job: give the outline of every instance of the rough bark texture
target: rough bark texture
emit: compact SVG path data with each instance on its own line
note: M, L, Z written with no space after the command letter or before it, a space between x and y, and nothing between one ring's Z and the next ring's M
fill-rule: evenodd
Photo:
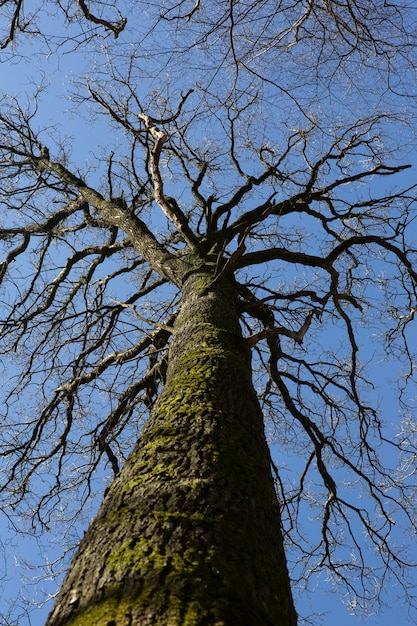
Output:
M189 275L184 287L182 304L171 345L166 385L139 442L121 473L111 486L98 513L82 542L46 626L211 625L222 626L292 626L298 623L293 606L283 547L278 503L275 496L261 412L251 381L250 353L243 348L232 283L222 281L212 290L206 290L210 279L203 271Z

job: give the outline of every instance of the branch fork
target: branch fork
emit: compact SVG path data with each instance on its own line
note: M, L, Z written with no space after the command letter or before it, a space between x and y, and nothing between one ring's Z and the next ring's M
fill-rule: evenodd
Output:
M150 170L153 182L155 200L166 216L174 225L189 246L194 250L197 248L198 240L190 228L186 218L175 199L165 195L163 182L159 167L160 157L163 145L168 141L168 135L158 127L152 118L145 114L140 114L140 118L143 122L147 130L154 140L154 144L150 156Z
M293 331L283 327L266 327L261 331L250 336L244 339L244 344L247 348L251 348L257 344L260 340L279 335L283 335L292 338L297 344L301 345L305 335L310 327L314 311L310 310L307 315L305 321L298 331Z

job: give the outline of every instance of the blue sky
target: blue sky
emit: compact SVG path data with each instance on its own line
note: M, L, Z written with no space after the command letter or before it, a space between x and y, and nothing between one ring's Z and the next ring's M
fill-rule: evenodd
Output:
M96 146L100 144L106 128L104 121L96 123L92 126L77 116L76 107L71 115L66 115L68 105L61 95L74 70L73 57L64 55L60 57L58 65L52 58L47 64L30 56L30 46L25 51L29 55L17 64L12 64L8 58L0 58L0 80L5 92L21 96L30 92L29 81L33 78L36 82L41 80L42 72L47 68L46 80L50 82L48 97L44 99L38 120L39 124L51 127L50 134L54 133L52 125L66 114L65 130L75 136L74 151L76 158L85 159L94 159ZM54 546L48 543L49 539L39 541L34 538L20 538L12 532L5 517L0 516L0 533L1 541L6 550L6 561L0 563L0 573L4 565L4 576L0 576L0 615L5 610L7 598L13 596L20 585L20 578L25 569L21 564L27 559L35 563L48 559L53 560L55 556ZM352 626L363 622L361 618L352 614L342 605L340 594L324 583L325 573L316 581L316 585L307 601L302 591L300 597L295 589L295 597L299 608L299 612L307 616L318 611L326 613L316 622L324 626ZM389 584L384 590L383 599L385 606L379 615L370 614L364 623L372 625L387 626L396 623L407 623L407 606L402 606L397 597L399 591ZM383 382L379 389L381 400L381 414L392 426L392 432L396 429L400 418L398 406L392 401L390 389ZM42 626L50 607L33 611L30 626ZM364 332L362 336L364 358L374 354L374 342L372 337ZM395 378L395 362L378 368L377 378L387 375ZM414 162L413 170L404 175L404 184L410 178L417 178L417 159L412 155ZM36 584L27 586L27 593L37 598ZM36 582L37 571L26 571L27 578L33 576ZM417 560L417 548L411 544L410 551ZM78 60L80 64L84 63L84 59L79 55ZM50 583L49 591L53 591L54 583ZM279 455L279 451L273 450L273 454ZM43 587L48 583L42 582L39 586Z

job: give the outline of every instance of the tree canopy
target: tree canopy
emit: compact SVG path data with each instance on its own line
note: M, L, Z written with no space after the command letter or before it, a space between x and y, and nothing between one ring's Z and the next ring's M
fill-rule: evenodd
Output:
M79 525L100 487L121 469L164 382L167 353L183 280L178 261L189 251L215 262L217 280L229 273L236 279L245 345L252 350L254 381L263 408L282 513L287 555L295 590L315 585L321 571L343 588L347 603L359 612L384 601L384 587L396 583L413 610L413 559L406 544L415 537L417 516L415 495L416 427L414 420L415 349L412 339L417 308L416 177L412 164L415 141L416 3L382 3L369 0L272 0L129 2L39 2L29 10L23 0L4 0L0 36L3 59L20 74L24 90L3 89L0 112L0 241L2 393L0 444L1 511L18 532L65 534L65 551L77 543ZM387 418L381 405L388 384L398 412ZM3 621L23 610L16 605Z

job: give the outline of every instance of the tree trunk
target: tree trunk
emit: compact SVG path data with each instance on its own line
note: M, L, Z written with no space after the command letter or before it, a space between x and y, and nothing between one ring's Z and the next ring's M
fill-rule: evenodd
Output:
M139 625L294 626L297 621L292 599L282 541L279 509L272 480L268 448L265 440L262 415L252 384L250 354L243 346L233 285L224 280L208 291L209 276L202 271L190 275L184 287L181 307L171 342L166 384L136 447L119 476L112 483L101 507L81 543L46 626L124 626Z

